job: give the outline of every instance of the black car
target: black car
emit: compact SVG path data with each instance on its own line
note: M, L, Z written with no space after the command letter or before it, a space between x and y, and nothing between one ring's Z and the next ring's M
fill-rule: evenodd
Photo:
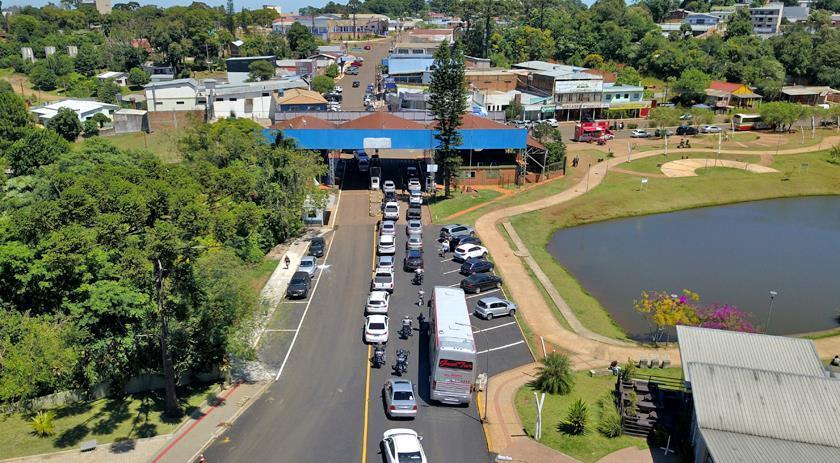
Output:
M698 131L695 127L691 126L681 126L676 129L676 134L679 135L695 135L699 132Z
M477 273L483 273L487 272L492 271L494 267L493 263L484 259L478 258L469 258L462 264L460 269L460 273L464 275L471 275Z
M309 274L303 271L299 271L294 273L288 286L286 294L288 298L307 298L311 285L311 278Z
M461 280L460 286L465 292L472 293L479 293L484 290L498 288L502 283L502 279L494 274L486 273L475 273Z
M404 271L413 271L419 268L423 268L424 264L423 259L423 252L417 249L407 250L406 258L405 256L404 261Z
M390 202L395 202L397 201L397 197L395 192L391 191L384 193L383 200L382 199L383 206L384 208L384 204Z
M407 210L406 215L406 219L408 220L415 219L420 220L421 218L421 208L422 207L414 205L416 206L410 206Z
M308 255L316 257L323 257L325 252L326 244L324 238L320 237L312 238L308 251Z
M458 246L462 244L468 244L481 245L482 243L478 237L474 236L469 236L461 235L459 236L454 236L450 238L450 249L454 249Z
M358 88L360 86L360 82L358 81L353 81L352 86L354 88Z

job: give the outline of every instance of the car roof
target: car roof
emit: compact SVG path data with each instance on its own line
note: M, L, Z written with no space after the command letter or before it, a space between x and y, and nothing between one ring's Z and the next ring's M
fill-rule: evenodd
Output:
M375 290L370 292L369 297L370 300L384 300L388 299L388 292L386 291L379 290Z
M392 386L395 391L409 391L413 392L413 386L410 380L402 379L390 378L388 381Z
M458 248L460 248L464 250L469 250L473 248L478 247L478 245L471 243L464 243L466 244L459 245Z
M394 236L392 235L382 235L380 238L380 242L385 241L389 241L393 242L394 240Z
M307 278L309 277L309 273L301 271L298 271L293 274L292 279L301 278Z
M387 227L389 228L397 226L395 225L397 224L393 221L392 221L388 220L390 221L385 221L381 224L383 228Z
M422 250L416 249L412 249L408 251L407 255L410 257L422 257L423 253Z
M409 225L422 225L422 223L420 220L416 219L412 219L408 220L408 222Z
M383 273L392 274L392 272L390 268L378 267L375 269L375 273Z
M326 240L322 237L313 237L311 241L312 243L316 243L323 244L325 241Z
M420 235L415 235L417 234L409 236L408 240L411 241L422 241L422 236Z
M387 316L383 315L369 315L367 316L368 322L378 322L385 323L387 318Z
M315 263L317 259L313 256L303 256L301 259L301 264L306 263Z
M494 296L490 296L488 297L484 297L478 300L481 302L485 304L489 304L499 302L507 302L507 301L501 298Z
M380 263L385 262L393 263L394 259L394 256L388 255L384 255L382 256L378 256L378 260Z

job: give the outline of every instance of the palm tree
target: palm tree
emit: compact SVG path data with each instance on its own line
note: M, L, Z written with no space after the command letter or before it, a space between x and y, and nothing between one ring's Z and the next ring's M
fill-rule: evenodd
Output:
M569 393L573 389L574 383L574 379L569 358L564 354L556 353L552 352L540 361L544 365L539 368L539 375L532 383L532 387L546 393L564 395Z

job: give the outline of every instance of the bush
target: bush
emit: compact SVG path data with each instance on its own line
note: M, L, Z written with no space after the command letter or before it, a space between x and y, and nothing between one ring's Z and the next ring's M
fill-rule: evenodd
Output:
M625 382L630 381L635 374L636 370L635 364L628 358L628 361L622 365L621 370L621 380Z
M54 422L55 414L53 411L39 411L36 415L31 418L30 423L33 430L33 433L39 437L48 437L55 434L55 426Z
M532 383L532 387L546 393L564 395L569 393L573 389L574 383L574 379L569 359L566 355L552 352L541 360L543 366L539 368L539 375Z
M619 437L623 432L621 420L614 398L613 392L609 391L597 402L600 410L599 417L598 431L606 437L611 438Z
M83 135L86 137L90 137L94 136L99 135L99 128L96 121L89 119L83 122Z
M562 431L572 435L580 435L585 433L588 419L588 408L585 402L580 399L578 399L569 406L566 419L560 426Z

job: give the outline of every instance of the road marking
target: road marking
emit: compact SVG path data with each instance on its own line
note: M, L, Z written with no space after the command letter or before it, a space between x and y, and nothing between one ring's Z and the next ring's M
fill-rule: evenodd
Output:
M275 378L275 381L278 381L283 371L295 344L301 328L312 302L315 293L320 282L320 277L315 283L311 291L313 295L309 299L306 304L306 306L299 322L292 340ZM325 264L328 260L332 246L335 241L335 234L334 234L327 248L324 258ZM336 208L336 214L338 212Z
M455 261L451 258L443 260L439 261L442 263L449 262L453 262Z
M513 321L515 322L511 322L499 325L484 329L473 331L473 333L477 333L484 332L511 325L515 324L517 322Z
M282 304L308 304L309 302L309 300L296 301L289 300L285 300L287 301L283 301Z
M452 273L459 272L460 270L461 269L456 269L454 270L448 271L443 273L443 275L451 274Z
M367 440L368 436L369 414L370 381L371 366L369 360L371 356L371 345L368 345L367 354L365 361L366 365L366 382L365 387L364 414L363 433L362 452L361 463L367 463ZM372 248L373 252L372 259L372 268L375 267L376 251L376 227L373 227L372 240L373 245Z
M520 341L513 343L481 351L480 351L475 354L481 354L485 353L499 350L525 343L524 342L524 340L520 340Z
M455 283L457 284L448 285L448 287L456 287L460 286L460 283Z
M295 332L298 330L292 329L266 329L263 331L268 332Z
M482 296L496 292L497 292L500 290L498 289L499 288L488 291L484 291L480 293L475 294L470 296L466 296L465 300L466 299L469 299L477 297Z

